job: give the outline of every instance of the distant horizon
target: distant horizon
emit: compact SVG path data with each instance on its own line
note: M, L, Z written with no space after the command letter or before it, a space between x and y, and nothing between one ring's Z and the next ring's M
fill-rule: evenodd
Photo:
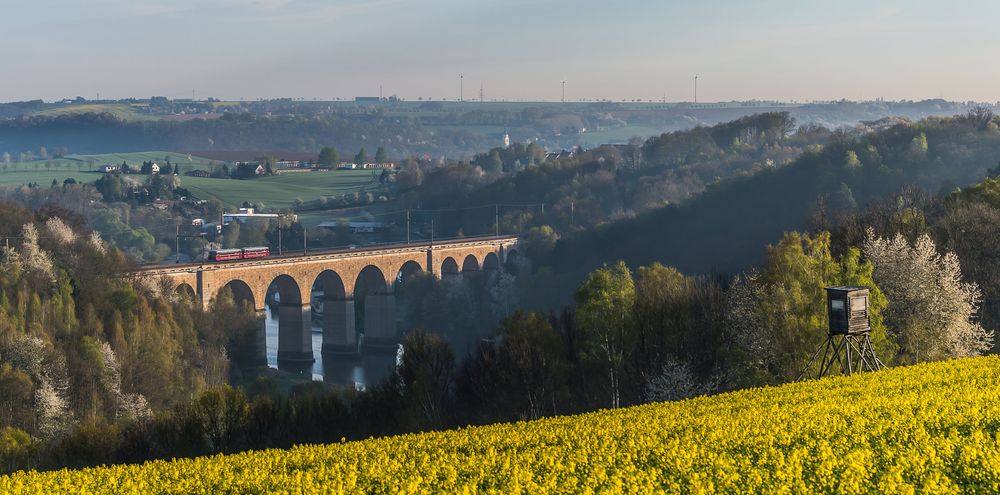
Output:
M932 101L943 101L948 103L968 105L973 104L1000 106L1000 99L993 101L965 100L953 100L945 98L933 97L918 99L895 99L877 98L860 100L852 99L814 100L805 101L761 99L694 101L677 100L601 99L556 100L534 99L512 99L502 100L486 99L482 101L478 99L434 99L420 96L411 98L394 95L383 96L381 101L388 102L394 97L400 102L413 103L460 103L465 104L498 103L526 103L563 104L603 103L650 104L675 105L707 105L752 103L773 104L780 106L849 103L885 103L889 104L914 103ZM14 100L0 100L0 104L10 104L40 101L46 104L55 104L63 102L72 103L77 98L83 98L83 103L100 104L124 103L129 100L147 101L152 98L163 97L173 101L248 103L256 102L285 100L322 103L375 103L375 101L357 101L356 98L378 98L378 95L357 95L349 97L336 97L329 99L310 97L300 97L280 96L264 98L221 98L209 95L204 97L173 97L164 95L134 96L94 99L78 95L51 99L37 98Z
M389 0L54 0L14 4L5 8L2 101L49 100L78 97L118 99L141 93L177 98L214 96L228 101L270 99L290 94L323 100L377 94L436 100L477 99L481 87L487 99L556 101L569 100L767 101L909 100L1000 101L1000 66L991 63L1000 46L993 23L1000 15L1000 3L974 0L957 5L929 0L845 0L836 4L771 0L749 4L727 0L706 0L700 3L576 0L428 0L424 2Z

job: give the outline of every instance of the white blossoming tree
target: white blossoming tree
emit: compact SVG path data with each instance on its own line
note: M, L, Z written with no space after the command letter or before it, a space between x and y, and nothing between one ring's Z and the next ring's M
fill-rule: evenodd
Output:
M46 221L45 226L47 233L61 245L65 245L72 244L77 238L76 232L59 217L52 217Z
M645 396L647 402L675 401L697 396L714 393L718 387L718 378L714 377L707 382L700 381L691 370L688 364L672 359L668 359L658 375L654 376L646 385Z
M39 236L38 232L33 223L26 223L23 227L23 239L21 251L21 258L25 271L36 280L43 284L48 285L54 284L56 280L54 264L50 254L41 248L38 242Z
M121 365L112 347L106 342L101 342L100 347L101 360L104 368L101 377L102 384L111 397L115 402L115 416L119 418L126 418L136 420L147 420L153 415L147 400L142 394L134 393L126 393L122 391L121 380Z
M102 254L105 254L107 251L107 247L101 236L99 232L95 230L91 232L89 240L91 244L96 250Z
M62 355L49 350L43 340L37 337L24 335L15 339L6 347L6 351L2 357L4 361L11 363L14 367L27 373L37 385L34 394L35 416L39 435L45 439L59 437L72 423L72 413L69 407L68 393L69 385L65 360Z
M874 265L874 279L890 301L884 313L887 325L895 335L903 358L916 362L981 355L992 347L994 335L976 322L975 317L982 297L976 284L962 281L959 259L954 253L939 254L929 235L921 236L912 246L901 234L889 239L877 237L870 228L864 246L864 252Z

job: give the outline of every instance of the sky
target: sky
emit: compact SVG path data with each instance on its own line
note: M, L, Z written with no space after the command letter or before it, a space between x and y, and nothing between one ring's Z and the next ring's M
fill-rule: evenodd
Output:
M761 100L789 101L940 98L992 102L1000 100L1000 32L992 25L1000 16L1000 1L869 1L703 0L535 0L0 0L0 102L35 99L148 97L246 99L286 97L322 100L363 96L394 95L407 99L478 99L481 87L487 100L560 100L563 80L567 100L607 99L693 101L695 79L698 75L698 101Z

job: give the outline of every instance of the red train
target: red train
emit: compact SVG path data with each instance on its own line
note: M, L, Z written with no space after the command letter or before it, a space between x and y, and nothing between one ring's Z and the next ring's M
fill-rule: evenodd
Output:
M261 258L270 256L269 247L249 247L247 248L240 248L213 250L209 252L208 261L225 261Z

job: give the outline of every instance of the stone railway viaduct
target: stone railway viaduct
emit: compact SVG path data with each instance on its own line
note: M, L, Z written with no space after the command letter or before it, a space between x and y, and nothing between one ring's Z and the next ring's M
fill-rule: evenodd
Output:
M222 288L229 287L237 301L249 304L262 316L269 287L274 283L278 294L278 359L287 363L313 362L311 305L313 286L322 287L323 327L322 353L327 354L354 354L360 351L355 322L355 301L363 301L363 348L394 348L398 340L394 290L398 284L416 272L425 271L440 277L459 277L464 272L499 269L516 253L518 238L514 236L463 239L431 243L400 244L373 248L330 251L226 262L152 266L136 270L135 275L162 277L176 290L188 294L206 308ZM264 332L261 328L257 343L263 349Z

